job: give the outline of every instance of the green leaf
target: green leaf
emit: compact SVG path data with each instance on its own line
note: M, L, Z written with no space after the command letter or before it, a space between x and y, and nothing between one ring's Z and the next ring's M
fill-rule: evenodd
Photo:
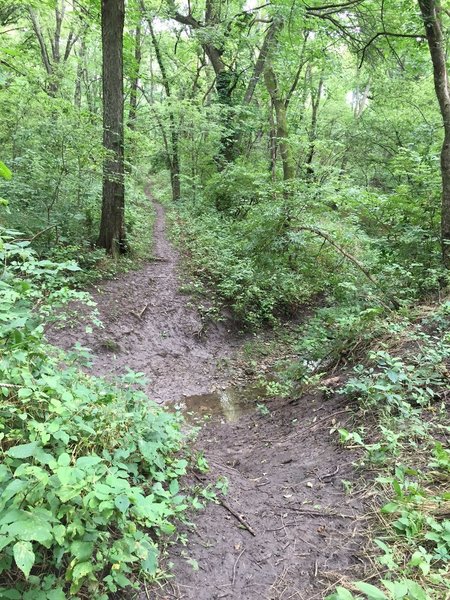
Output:
M23 520L17 521L9 526L8 533L23 541L36 541L44 545L48 544L52 539L51 528L51 524L31 516L30 518Z
M66 596L62 588L57 588L47 592L47 599L50 600L66 600Z
M0 177L1 177L7 180L11 180L12 178L12 173L8 167L1 161L0 162Z
M408 587L405 581L396 581L394 582L386 580L382 580L383 585L390 591L393 596L394 600L400 600L404 598L408 592Z
M86 469L95 465L101 462L102 460L101 458L95 455L91 455L93 456L83 456L78 458L76 462L76 466L83 469Z
M21 459L28 458L34 455L39 446L38 446L37 442L31 442L31 443L19 445L10 448L6 453L9 457Z
M179 490L179 487L178 480L172 480L169 487L170 494L174 495L178 494Z
M74 541L70 546L70 550L72 554L77 560L81 562L91 558L93 552L94 544L91 542L78 541Z
M369 600L388 600L388 598L384 592L378 588L370 584L363 582L356 582L355 587L365 594Z
M126 495L122 494L121 495L115 497L114 503L120 512L125 513L129 507L130 503L129 499Z
M17 566L24 574L27 579L34 564L35 560L35 555L33 551L32 544L26 541L20 541L15 544L13 548L13 553L15 561Z
M386 504L381 508L381 512L386 513L393 513L398 511L399 510L399 506L398 503L394 502L390 502Z
M21 594L18 590L12 589L8 589L0 588L0 598L7 600L19 600L23 599Z
M70 455L66 453L62 453L58 458L58 465L62 467L66 467L70 465L71 460Z
M411 600L429 600L427 593L417 582L407 579L409 580L405 580L408 586L408 592Z
M75 582L78 581L83 578L90 573L93 572L94 566L92 562L81 562L76 565L73 570L72 577Z

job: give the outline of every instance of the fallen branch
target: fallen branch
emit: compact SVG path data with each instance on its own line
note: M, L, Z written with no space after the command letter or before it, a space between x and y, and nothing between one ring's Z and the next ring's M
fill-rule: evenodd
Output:
M30 238L27 238L15 240L17 242L27 241L31 243L32 242L40 236L45 233L51 229L55 228L57 232L58 224L53 224L40 231Z
M220 504L232 515L237 519L242 526L254 536L256 537L256 533L255 532L250 525L246 522L244 518L240 515L233 509L223 500L219 500Z
M245 551L245 549L244 547L238 556L234 564L233 571L232 582L232 586L234 586L236 578L236 572L238 563L242 555Z
M140 312L138 313L134 311L130 311L132 312L130 313L138 319L141 320L144 314L148 308L150 303L148 302Z
M317 228L310 226L300 226L296 231L307 231L321 237L359 269L374 286L379 289L379 283L363 264L346 250L336 243L328 234ZM400 308L400 304L396 298L389 296L388 298L392 305L396 310ZM382 304L386 309L391 310L391 308L382 302Z

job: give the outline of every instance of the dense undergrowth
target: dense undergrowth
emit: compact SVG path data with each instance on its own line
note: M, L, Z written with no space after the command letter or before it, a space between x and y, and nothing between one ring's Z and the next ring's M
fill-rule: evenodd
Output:
M375 559L375 568L368 581L354 583L344 578L329 600L348 600L352 598L425 600L448 598L450 591L450 495L448 487L450 472L450 453L448 449L448 436L450 343L449 334L450 316L449 301L423 309L413 319L398 319L385 323L385 331L360 357L360 362L339 392L358 405L360 426L353 430L339 429L340 441L346 445L363 451L363 458L356 463L364 470L368 468L377 474L373 483L376 504L371 522L371 547L367 550Z
M282 187L259 183L259 194L245 205L245 198L257 185L247 181L250 190L241 189L232 170L227 176L226 187L232 208L218 211L208 194L208 190L180 203L172 215L174 239L181 243L187 255L186 266L191 279L190 291L207 291L217 304L231 307L235 317L248 327L256 328L263 324L274 324L279 318L300 316L308 304L320 302L326 306L342 306L358 315L367 308L366 318L374 311L410 305L422 298L436 294L449 277L440 263L438 230L435 222L423 225L427 210L423 212L409 210L406 197L399 197L398 193L376 195L363 189L351 189L337 182L330 186L300 185L287 198ZM168 189L159 184L154 187L155 195L164 202L168 196ZM389 238L382 235L389 228Z
M272 342L247 344L247 357L271 394L300 395L311 386L321 386L323 378L339 369L354 370L338 392L356 406L359 425L355 430L339 430L339 441L364 453L357 465L376 474L372 485L375 502L368 552L375 558L366 582L355 582L343 576L329 600L367 599L372 600L443 600L449 597L450 529L448 392L450 355L450 314L448 301L440 300L449 277L440 265L438 239L434 221L426 220L428 209L409 206L405 189L382 194L372 190L322 187L319 194L314 186L297 190L288 198L270 185L259 186L257 195L245 206L246 192L229 180L219 189L235 197L234 210L218 210L205 189L171 210L172 231L186 255L185 266L191 281L189 289L221 306L227 306L243 325L255 329L268 322L275 327ZM258 369L270 346L269 354L286 356L276 361L274 379L266 380L266 368ZM284 321L285 316L295 317L300 324ZM164 199L164 189L156 186L156 193ZM326 237L314 234L310 228L326 233Z
M188 507L200 502L180 493L179 479L186 471L188 460L182 451L184 441L178 417L153 404L139 388L143 375L129 372L117 386L86 374L80 369L89 356L81 347L68 355L48 345L44 335L44 323L58 312L58 318L68 301L89 301L87 295L70 289L71 276L81 269L73 262L56 262L40 258L18 232L2 229L0 251L3 270L0 286L0 392L2 397L0 415L0 595L3 599L54 600L69 598L109 598L114 592L137 586L139 580L157 578L162 574L157 560L165 540L176 533L176 524Z

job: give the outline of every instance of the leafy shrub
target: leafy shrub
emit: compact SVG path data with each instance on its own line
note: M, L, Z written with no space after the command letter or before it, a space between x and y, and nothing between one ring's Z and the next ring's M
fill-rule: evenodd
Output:
M435 340L425 337L422 351L414 356L410 356L407 360L391 355L384 351L375 352L370 354L370 359L375 363L374 367L359 366L354 369L358 376L350 379L343 390L345 393L356 396L366 404L382 410L409 414L413 406L428 406L437 395L438 391L445 388L447 381L445 362L450 355L450 345L444 340Z
M50 261L39 261L29 247L7 240L1 242L0 258L7 267L0 285L0 393L2 397L0 417L0 571L2 578L1 597L40 600L57 600L76 596L79 592L92 598L107 598L111 593L134 584L136 572L152 577L158 570L158 538L175 532L174 520L187 508L186 500L179 492L178 478L186 472L187 461L178 455L182 440L179 420L151 403L135 386L141 381L137 374L126 376L120 388L81 372L75 355L62 354L45 342L41 314L46 314L69 299L80 298L80 294L61 290L62 269L75 267L69 263L62 266Z

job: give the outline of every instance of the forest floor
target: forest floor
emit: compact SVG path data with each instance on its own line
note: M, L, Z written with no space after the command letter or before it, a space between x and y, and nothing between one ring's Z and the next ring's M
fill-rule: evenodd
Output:
M223 476L228 479L228 492L219 503L210 502L204 510L191 515L193 523L182 527L188 541L170 546L165 561L175 576L166 582L142 591L141 598L215 600L226 598L240 600L309 600L325 598L335 584L355 578L363 579L367 563L364 549L367 505L365 494L346 493L344 484L355 486L358 477L352 465L353 453L337 444L330 430L351 420L353 415L342 397L315 393L293 400L270 399L265 401L268 410L258 411L252 387L241 393L234 386L228 395L226 388L242 377L242 359L238 356L246 337L225 324L212 324L205 327L192 299L180 292L179 255L167 240L164 209L155 203L154 259L141 269L102 283L91 291L104 328L86 329L87 319L82 311L72 322L48 330L50 342L67 349L77 342L92 349L94 359L92 372L102 375L120 375L129 369L145 373L149 380L146 393L158 402L179 402L184 398L189 409L212 417L203 427L195 443L196 449L203 452L211 468L207 474L193 476L192 484L214 483ZM240 398L246 401L244 410Z

